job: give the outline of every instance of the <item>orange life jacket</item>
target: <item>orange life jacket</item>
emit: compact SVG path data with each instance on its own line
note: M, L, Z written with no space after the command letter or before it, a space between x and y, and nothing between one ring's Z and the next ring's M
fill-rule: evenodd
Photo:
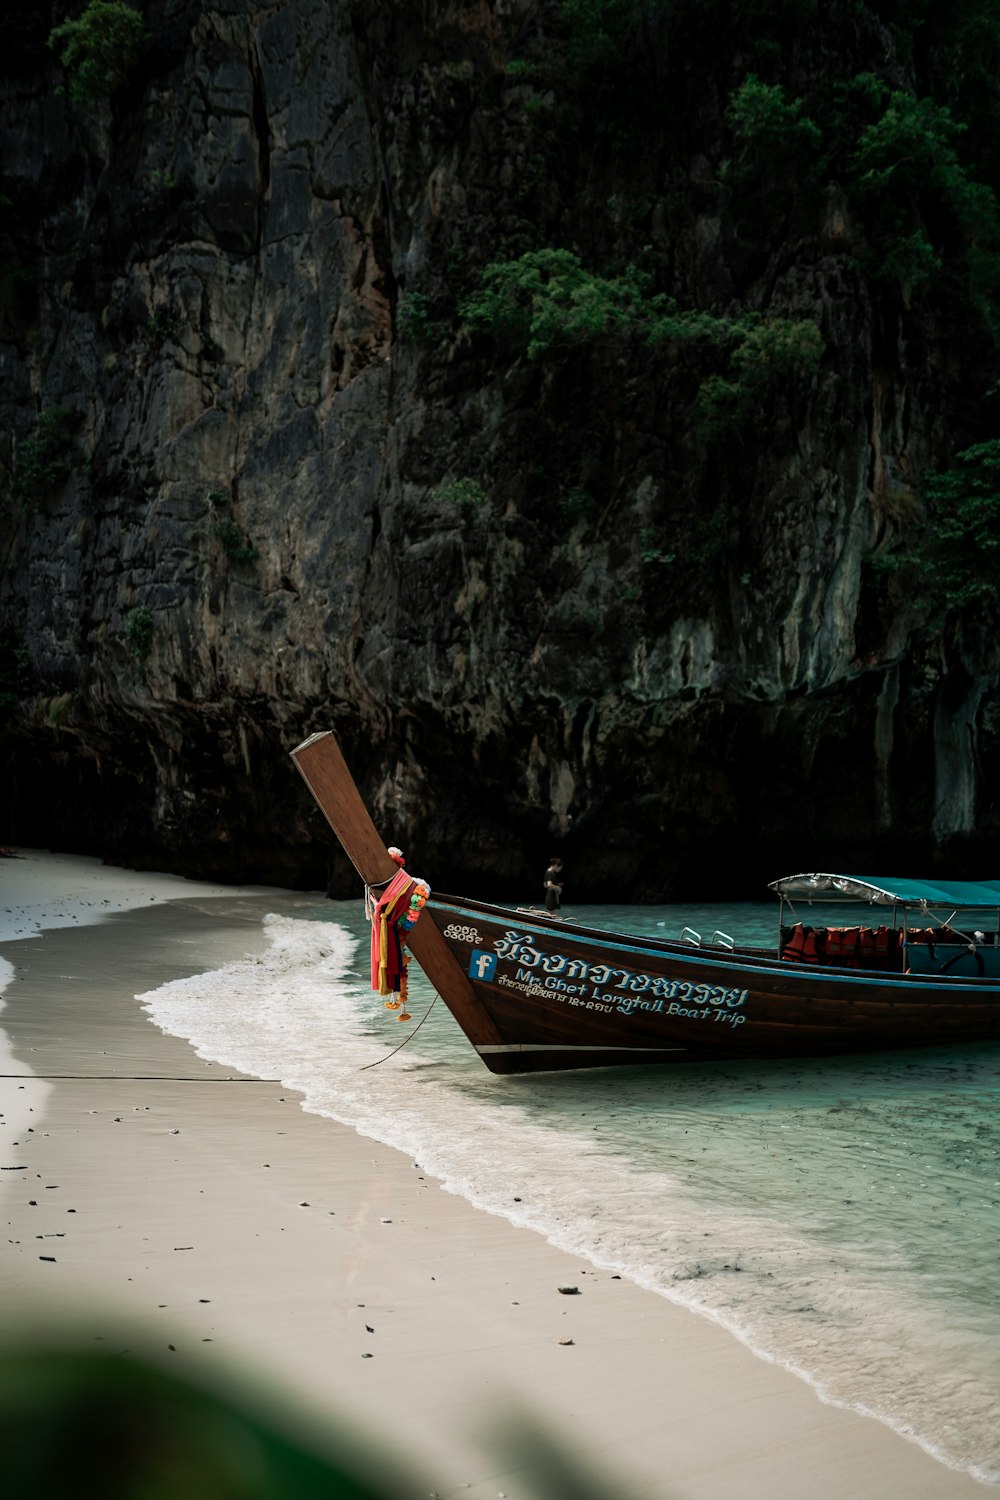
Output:
M828 961L833 965L841 967L857 967L861 935L859 928L832 928L827 931L827 947Z
M808 963L822 963L823 934L810 927L804 927L800 922L792 927L790 935L782 950L782 959Z

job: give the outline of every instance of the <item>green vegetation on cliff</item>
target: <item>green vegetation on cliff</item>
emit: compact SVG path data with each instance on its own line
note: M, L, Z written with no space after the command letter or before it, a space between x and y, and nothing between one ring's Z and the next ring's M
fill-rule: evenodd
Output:
M15 449L11 495L17 506L30 513L69 479L73 464L73 435L79 425L79 416L67 408L60 406L43 409L37 416L34 431L22 439Z
M804 194L816 194L822 186L839 181L866 230L865 268L873 278L897 283L906 296L947 268L955 285L961 284L993 322L998 318L994 302L1000 280L1000 214L994 189L975 179L959 157L958 144L969 127L953 117L949 107L888 86L874 74L867 71L835 85L816 103L823 112L822 126L802 112L803 99L788 100L781 83L764 84L754 73L747 76L731 98L726 117L740 145L728 177L736 193L773 211L773 196L794 172Z
M953 466L927 477L923 490L924 513L920 522L910 527L904 539L884 556L871 560L877 569L902 576L911 599L924 613L928 630L939 631L949 618L969 610L992 616L1000 603L1000 438L971 446L956 455Z
M740 419L754 398L783 378L806 375L816 370L823 349L821 334L812 321L769 318L749 311L737 318L716 317L702 310L682 309L672 297L650 291L650 275L632 266L620 277L605 278L587 271L574 254L566 250L551 249L529 252L513 261L490 263L481 274L481 289L464 299L460 313L471 328L511 337L532 360L553 347L587 343L616 336L634 337L648 346L696 341L729 357L726 374L712 373L702 382L694 409L696 426L705 434Z
M226 556L236 563L248 563L256 560L259 554L257 549L240 528L230 513L231 497L226 490L213 487L206 496L211 535L219 541Z
M122 0L90 0L80 16L66 21L53 29L49 37L49 47L56 52L67 75L66 91L73 102L81 107L92 105L109 96L124 82L135 63L146 37L142 14Z
M139 663L144 663L150 655L155 624L152 612L146 606L137 606L128 611L123 620L123 635L128 651Z

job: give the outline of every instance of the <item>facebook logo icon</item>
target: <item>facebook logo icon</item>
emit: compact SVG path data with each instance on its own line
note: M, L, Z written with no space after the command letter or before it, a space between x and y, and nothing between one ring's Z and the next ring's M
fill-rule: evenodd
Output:
M473 949L468 973L471 978L482 981L493 981L497 963L497 954Z

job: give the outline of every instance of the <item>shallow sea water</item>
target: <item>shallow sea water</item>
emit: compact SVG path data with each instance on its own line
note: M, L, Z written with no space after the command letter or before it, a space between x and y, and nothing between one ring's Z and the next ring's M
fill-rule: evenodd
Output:
M504 1078L487 1071L413 964L408 1023L399 1024L368 986L368 928L360 903L325 902L305 909L299 899L294 917L277 911L266 919L267 953L138 997L158 1027L189 1040L202 1056L302 1092L305 1107L407 1152L450 1191L722 1323L757 1352L796 1371L829 1400L869 1412L985 1482L1000 1485L1000 1045L816 1061L621 1068ZM776 941L776 907L747 906L581 907L565 911L589 925L677 938L684 926L757 944Z

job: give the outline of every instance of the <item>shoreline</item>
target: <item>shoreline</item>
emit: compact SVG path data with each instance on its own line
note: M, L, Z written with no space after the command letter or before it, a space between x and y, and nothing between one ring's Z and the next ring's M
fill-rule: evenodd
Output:
M0 957L16 967L0 1015L22 1077L0 1084L5 1114L0 1143L0 1176L0 1206L15 1250L0 1267L0 1291L25 1347L70 1327L92 1345L123 1339L205 1378L250 1389L268 1408L307 1412L310 1431L364 1433L373 1471L407 1475L407 1493L534 1495L532 1446L551 1440L585 1468L598 1498L625 1495L661 1500L797 1500L805 1487L819 1500L963 1500L992 1490L871 1417L827 1402L801 1377L753 1352L720 1323L594 1265L429 1181L406 1154L302 1107L292 1090L200 1059L188 1043L158 1030L133 997L171 979L206 971L263 948L262 917L275 901L287 909L310 896L108 870L96 861L24 851L24 859L2 860L3 896L20 868L37 883L37 900L14 903L23 933L0 942ZM30 1126L10 1126L10 1109L45 1089ZM67 920L27 938L32 921ZM82 884L84 894L72 910L66 896Z

